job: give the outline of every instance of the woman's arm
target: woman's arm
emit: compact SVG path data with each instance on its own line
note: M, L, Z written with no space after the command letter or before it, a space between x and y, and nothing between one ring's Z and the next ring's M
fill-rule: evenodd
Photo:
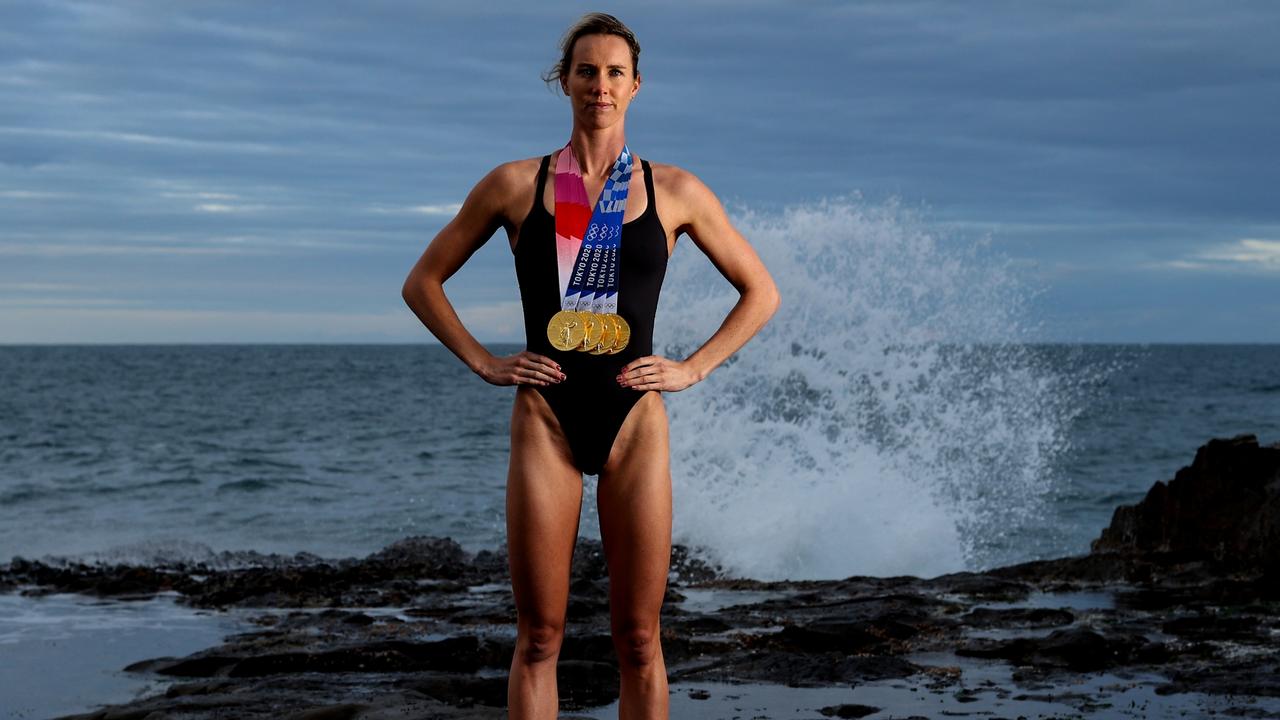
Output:
M686 232L724 277L739 291L740 297L717 331L699 348L681 363L656 356L639 358L625 366L620 376L621 384L640 390L651 389L669 391L680 390L702 380L757 333L774 314L780 303L780 296L774 281L752 247L732 225L715 194L693 174L672 166L664 166L663 171L669 175L663 215L676 220L677 234Z
M406 303L427 328L471 369L488 382L501 385L524 383L548 384L562 379L559 366L548 358L527 351L503 358L496 358L466 330L443 290L443 284L507 221L512 195L520 180L518 163L505 163L487 174L470 192L455 217L435 236L408 275L401 291Z

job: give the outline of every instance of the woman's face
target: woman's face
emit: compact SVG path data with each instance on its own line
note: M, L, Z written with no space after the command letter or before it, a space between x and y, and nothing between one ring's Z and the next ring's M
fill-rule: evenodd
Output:
M575 117L583 124L594 127L608 127L621 121L630 102L640 86L640 80L634 73L629 46L623 38L608 34L592 34L579 37L573 48L568 74L561 79L562 88L572 103Z

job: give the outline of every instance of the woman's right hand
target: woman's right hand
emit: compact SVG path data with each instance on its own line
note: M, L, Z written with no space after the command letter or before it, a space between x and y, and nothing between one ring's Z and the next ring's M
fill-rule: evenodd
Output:
M477 372L486 382L496 385L517 385L521 384L548 385L562 381L565 377L558 364L548 357L525 350L510 356L492 358L489 363L481 367Z

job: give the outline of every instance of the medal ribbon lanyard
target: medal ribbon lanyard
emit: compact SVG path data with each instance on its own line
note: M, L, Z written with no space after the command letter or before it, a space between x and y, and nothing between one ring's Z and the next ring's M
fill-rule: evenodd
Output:
M558 278L562 299L562 310L577 310L601 313L616 313L618 306L621 233L633 164L630 150L625 144L605 184L598 202L592 207L589 203L580 167L569 142L557 158L555 185L555 216Z

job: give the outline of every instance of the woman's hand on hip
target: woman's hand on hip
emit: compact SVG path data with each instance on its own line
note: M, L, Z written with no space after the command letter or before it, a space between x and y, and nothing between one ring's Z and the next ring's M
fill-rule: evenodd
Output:
M547 385L558 383L565 378L560 366L548 357L525 350L510 356L496 357L476 371L485 381L495 385L518 385L522 384Z
M650 355L635 359L623 367L616 379L624 387L629 387L638 391L653 390L664 392L672 392L682 390L698 382L697 374L687 363L670 359L659 355Z

